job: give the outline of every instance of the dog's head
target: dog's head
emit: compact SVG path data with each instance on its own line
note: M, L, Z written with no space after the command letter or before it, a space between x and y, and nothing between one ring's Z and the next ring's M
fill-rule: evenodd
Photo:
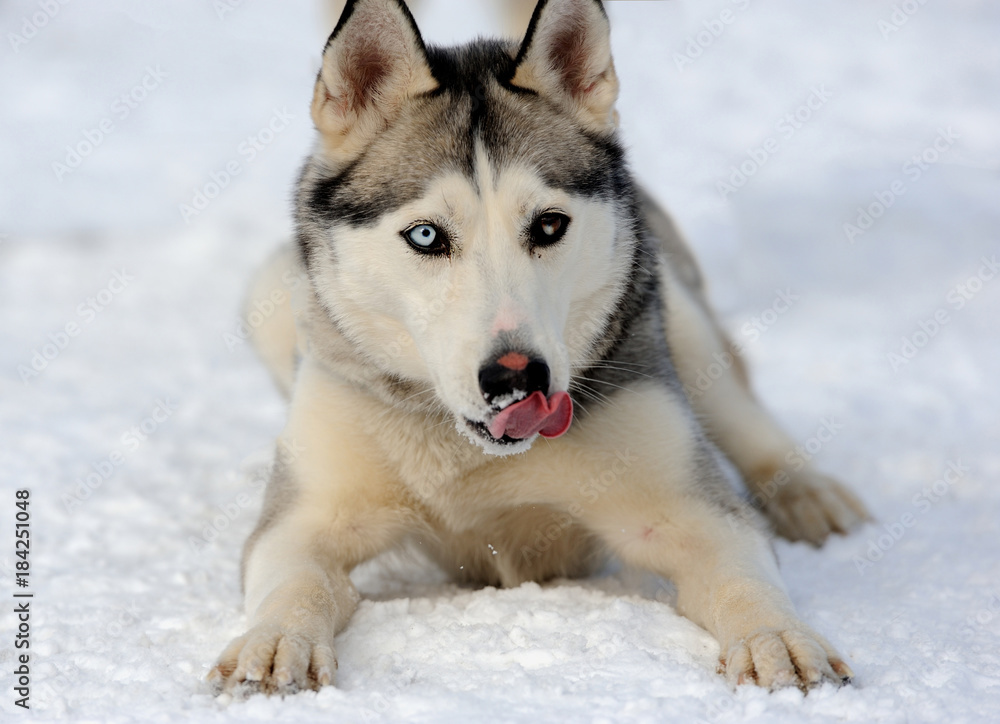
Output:
M599 0L541 0L522 43L482 40L450 50L427 47L402 0L351 0L326 46L311 109L320 138L300 181L297 209L299 243L314 291L333 323L371 367L390 378L425 383L464 433L493 455L525 451L538 436L562 435L572 422L571 377L591 364L632 270L635 240L631 209L633 193L615 132L617 84L610 52L608 19Z

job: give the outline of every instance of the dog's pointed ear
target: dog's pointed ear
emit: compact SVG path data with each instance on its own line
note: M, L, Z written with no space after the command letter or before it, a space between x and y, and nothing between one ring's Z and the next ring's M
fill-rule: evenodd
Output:
M515 62L516 69L511 81L513 85L564 101L590 126L598 130L609 130L618 124L614 106L618 92L618 83L613 64L610 46L610 28L607 16L600 0L539 0Z
M411 14L402 0L348 0L342 15L324 50L322 66L315 85L311 114L327 152L343 159L355 155L390 122L408 98L434 90L437 86L429 65L425 46Z

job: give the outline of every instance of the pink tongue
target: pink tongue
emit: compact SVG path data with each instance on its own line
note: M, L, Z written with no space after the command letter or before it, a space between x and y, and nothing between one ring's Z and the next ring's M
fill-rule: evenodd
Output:
M523 439L538 433L547 438L553 438L563 435L568 429L572 421L573 409L571 398L567 392L557 392L547 400L541 392L537 391L526 398L502 409L488 426L489 431L494 438L499 439L506 435L514 439Z

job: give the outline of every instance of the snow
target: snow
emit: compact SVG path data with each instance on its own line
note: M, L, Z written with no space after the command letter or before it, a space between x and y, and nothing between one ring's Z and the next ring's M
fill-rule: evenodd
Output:
M743 686L733 693L715 672L718 647L708 634L674 612L672 588L648 575L614 568L590 580L477 591L449 583L413 553L368 563L354 575L366 598L338 642L339 686L284 699L213 700L201 680L224 644L243 630L238 579L239 548L254 523L271 443L283 424L283 404L248 347L231 339L247 275L290 230L288 189L312 137L307 106L327 21L312 3L239 3L221 19L211 4L100 2L2 4L0 263L0 553L4 597L12 591L14 489L32 490L32 709L36 721L664 721L984 721L1000 719L1000 597L998 320L1000 281L971 281L1000 251L1000 7L988 1L870 3L839 1L610 3L624 130L636 172L675 212L705 266L715 301L734 336L745 343L760 394L819 466L854 485L880 520L819 550L779 541L776 548L791 595L806 620L832 638L858 674L852 687L770 693ZM417 12L430 41L452 42L496 26L485 6L429 0ZM13 719L16 618L9 604L0 612L0 710ZM59 179L52 165L106 121L99 146ZM851 243L843 227L894 187L892 205ZM716 184L767 148L767 162L725 199ZM214 176L225 188L199 214L181 215ZM45 7L59 8L25 43L10 40ZM36 377L21 380L35 353L53 355ZM911 162L940 139L935 163ZM783 119L805 106L800 129ZM678 66L688 47L698 58Z

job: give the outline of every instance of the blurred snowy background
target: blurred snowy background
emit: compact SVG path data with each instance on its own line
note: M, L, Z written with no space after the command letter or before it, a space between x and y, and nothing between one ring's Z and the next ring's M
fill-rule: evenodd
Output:
M673 609L670 587L624 570L584 582L478 591L451 586L425 565L406 559L372 564L355 575L368 598L338 643L340 687L283 701L218 702L200 682L223 644L242 630L237 559L260 502L260 473L284 418L283 404L249 349L225 336L237 330L240 299L249 273L290 230L290 184L313 137L307 104L330 20L316 3L32 0L0 3L0 528L1 596L12 593L14 489L32 490L32 705L36 719L108 721L768 721L984 721L1000 712L1000 491L1000 342L1000 6L988 0L609 2L625 136L636 173L674 212L705 267L715 300L734 337L745 343L760 394L819 466L856 486L880 520L819 550L780 542L777 548L792 596L807 620L829 636L856 665L855 687L798 692L729 691L714 671L718 645ZM427 0L415 12L428 42L455 43L502 27L500 12L486 2ZM0 711L13 715L14 616L7 605L0 614Z

